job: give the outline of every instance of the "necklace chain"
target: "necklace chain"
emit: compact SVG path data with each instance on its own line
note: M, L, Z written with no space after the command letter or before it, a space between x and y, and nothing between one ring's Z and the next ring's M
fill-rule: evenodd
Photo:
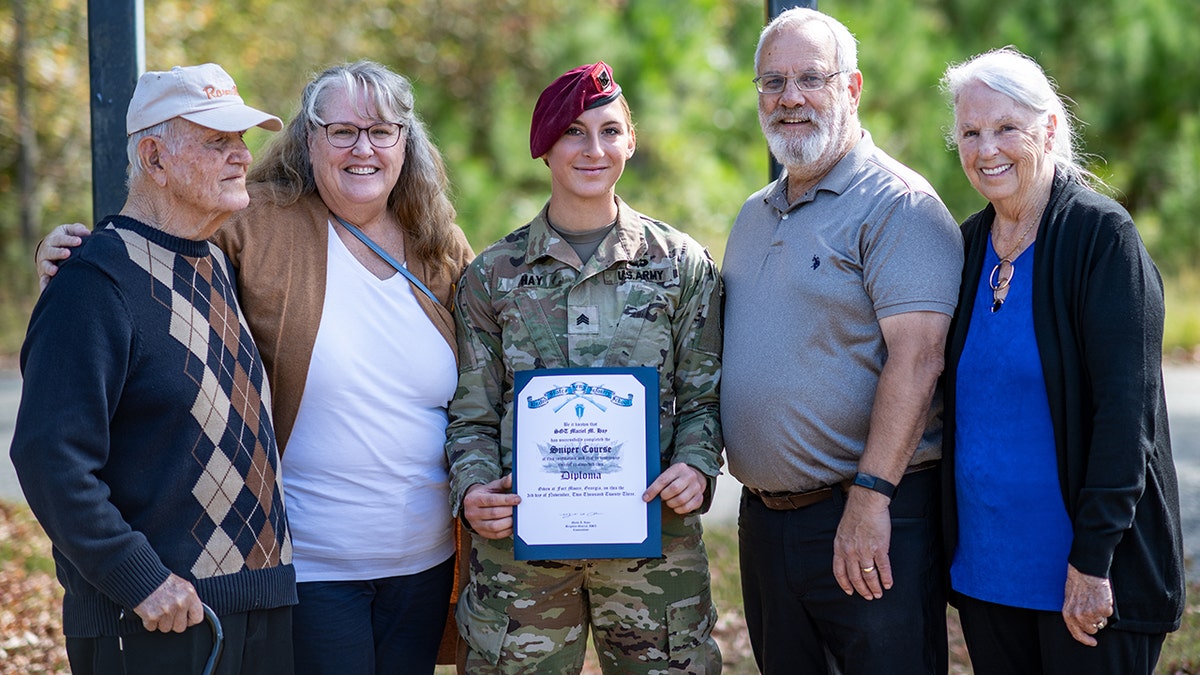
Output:
M1037 218L1033 219L1021 234L1013 247L1009 250L1008 254L1002 257L1001 261L1007 261L1011 264L1014 260L1014 256L1020 248L1025 238L1033 228L1037 225L1040 220L1040 213Z
M993 293L993 305L991 309L992 313L999 311L1006 299L1010 284L1015 273L1014 263L1015 257L1018 253L1025 238L1030 232L1041 220L1041 212L1039 212L1021 234L1007 254L1001 257L989 276L989 285ZM1004 267L1007 263L1008 275L1004 275ZM994 231L993 232L993 244L995 244Z

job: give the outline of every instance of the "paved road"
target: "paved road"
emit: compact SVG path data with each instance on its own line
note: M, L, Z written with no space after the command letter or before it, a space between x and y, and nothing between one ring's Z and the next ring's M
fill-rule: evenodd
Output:
M1170 366L1165 373L1173 445L1180 486L1180 494L1185 546L1189 561L1189 577L1198 572L1194 559L1200 548L1200 367ZM20 396L20 379L12 372L0 371L0 450L4 456L0 460L0 499L18 500L22 498L7 452L11 439L15 415ZM713 509L706 517L706 522L714 524L736 524L737 508L740 486L731 476L725 475L719 482Z
M3 456L0 460L0 499L21 500L22 496L8 453L11 442L16 414L20 396L21 381L18 375L10 371L0 371L0 452Z

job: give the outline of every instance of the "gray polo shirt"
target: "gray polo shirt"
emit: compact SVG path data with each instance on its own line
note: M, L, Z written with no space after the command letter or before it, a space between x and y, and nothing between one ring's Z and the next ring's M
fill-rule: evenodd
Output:
M928 182L875 147L866 131L861 141L812 189L790 206L786 197L786 175L751 196L742 207L730 235L722 268L726 292L721 411L730 471L744 485L770 491L803 491L822 487L852 476L864 451L877 382L887 355L878 319L906 312L929 311L954 314L963 258L962 238L957 225ZM913 465L940 457L941 401L938 392L922 439L911 461Z

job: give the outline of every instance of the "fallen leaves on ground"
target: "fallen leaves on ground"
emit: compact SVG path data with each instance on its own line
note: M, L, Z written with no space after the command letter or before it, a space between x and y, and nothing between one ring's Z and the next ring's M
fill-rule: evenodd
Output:
M0 675L12 675L34 673L69 673L61 626L61 588L54 577L48 540L28 510L0 501Z

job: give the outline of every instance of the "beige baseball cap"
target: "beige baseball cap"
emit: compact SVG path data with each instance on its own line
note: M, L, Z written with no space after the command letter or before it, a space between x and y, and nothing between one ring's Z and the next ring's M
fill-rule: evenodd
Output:
M127 136L178 116L202 126L219 131L230 132L244 131L256 126L273 131L280 131L284 126L279 118L246 105L240 96L233 80L220 65L210 63L196 66L177 66L168 71L149 71L140 77L130 102L127 113Z

